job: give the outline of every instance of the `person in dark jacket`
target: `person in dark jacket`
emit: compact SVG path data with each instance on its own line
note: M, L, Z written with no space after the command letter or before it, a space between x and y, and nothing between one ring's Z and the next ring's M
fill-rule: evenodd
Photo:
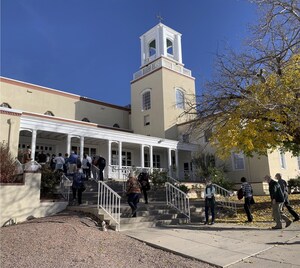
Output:
M246 178L244 177L242 177L241 180L242 184L241 187L243 192L244 200L244 209L246 213L247 217L247 222L249 222L249 223L253 221L253 217L251 213L251 202L253 198L253 192L251 184L247 182Z
M72 186L73 198L73 203L76 202L76 195L77 197L78 205L81 205L82 203L82 194L85 190L84 181L86 177L85 176L81 168L81 162L78 162L77 164L77 168L74 174L73 175L73 182Z
M144 197L145 204L148 204L148 198L147 191L149 191L150 190L149 175L146 170L144 170L139 174L138 179L138 180L141 185L141 189L143 193Z
M284 205L292 216L294 217L294 220L292 221L299 221L299 217L300 218L296 211L291 207L288 196L288 188L287 183L286 181L282 179L282 177L280 173L277 173L275 176L279 184L284 195Z
M272 204L272 211L274 219L275 219L276 225L271 228L274 229L282 229L282 225L281 220L282 218L286 223L286 227L290 226L292 222L287 216L283 213L282 208L284 201L284 196L281 190L279 183L271 178L268 174L264 178L267 183L268 181L269 187L269 191Z
M104 179L103 172L106 166L106 162L105 158L101 155L100 155L97 162L97 166L99 167L99 178L102 182Z

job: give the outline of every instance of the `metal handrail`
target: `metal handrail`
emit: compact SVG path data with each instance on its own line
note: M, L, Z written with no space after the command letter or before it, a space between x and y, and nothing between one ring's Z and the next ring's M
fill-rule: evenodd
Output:
M119 195L103 181L98 181L98 199L97 208L100 213L100 207L116 224L116 230L120 232L120 206L121 196Z
M169 182L174 185L176 186L180 186L181 184L181 182L177 180L170 176L167 177L168 182Z
M165 185L166 189L166 197L167 205L169 205L172 207L173 207L179 211L187 217L189 222L190 222L190 208L189 199L188 195L172 184L168 182L167 181Z
M91 167L91 174L93 179L97 182L98 182L99 178L99 168L92 164Z
M217 202L223 206L233 210L236 214L237 212L237 202L231 201L230 202L229 198L234 195L233 194L232 192L216 184L213 184L213 185L215 188L215 197Z
M72 185L72 181L64 174L61 175L60 188L60 192L63 197L67 200L69 201L70 191Z

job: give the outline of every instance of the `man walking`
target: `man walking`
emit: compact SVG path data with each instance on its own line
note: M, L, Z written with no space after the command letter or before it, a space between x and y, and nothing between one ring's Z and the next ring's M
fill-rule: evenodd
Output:
M103 172L106 166L106 161L105 159L101 154L98 159L97 164L99 168L99 178L102 182L104 179Z
M249 222L249 223L253 221L253 215L252 217L250 206L251 208L251 201L253 197L252 191L252 187L250 183L248 183L245 177L242 177L241 180L242 184L241 187L243 192L244 200L244 209L246 213L247 217L247 222Z
M271 228L274 229L282 229L282 225L281 220L282 219L286 222L286 226L284 227L287 227L291 225L292 221L290 221L288 217L283 213L282 208L284 201L284 196L281 190L279 183L271 178L268 174L264 178L267 183L268 181L271 201L272 203L272 211L274 219L275 219L276 225Z
M286 208L287 208L289 212L294 218L293 222L298 221L299 221L299 215L294 210L291 206L288 197L288 190L287 183L286 181L282 179L282 177L280 173L277 173L275 176L276 180L277 179L282 191L284 195L284 204Z

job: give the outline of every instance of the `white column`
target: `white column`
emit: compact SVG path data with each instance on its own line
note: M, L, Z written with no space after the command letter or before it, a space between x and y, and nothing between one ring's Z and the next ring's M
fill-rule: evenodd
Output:
M70 157L71 151L71 140L72 136L68 134L67 137L67 152Z
M107 177L109 178L113 177L111 175L111 145L112 141L110 140L108 140L108 161L107 163L108 169L107 173L108 171Z
M31 145L31 160L34 160L35 158L36 142L37 130L32 130L32 134Z
M153 149L152 145L150 145L149 150L150 164L150 169L152 173L153 171Z
M119 179L123 179L122 170L122 143L120 140L118 145L119 159Z
M140 154L141 168L144 168L144 146L142 143L140 146Z
M80 159L82 162L84 150L84 138L82 135L80 138Z
M168 170L169 176L172 176L172 158L171 154L172 152L171 148L168 148Z
M181 35L176 35L175 42L176 42L175 46L176 60L181 63L182 63L182 54L181 39Z
M145 59L146 57L146 55L145 46L146 48L145 44L146 46L145 41L145 36L143 36L140 38L141 44L141 66L145 65L144 64Z
M176 179L180 178L179 177L179 168L178 164L179 166L178 157L178 150L175 150L175 157L176 171Z

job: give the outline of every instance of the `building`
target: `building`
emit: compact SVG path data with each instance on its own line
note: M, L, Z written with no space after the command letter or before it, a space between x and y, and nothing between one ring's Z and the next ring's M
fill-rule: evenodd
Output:
M17 156L20 151L30 148L32 158L41 151L51 154L66 153L76 150L82 159L84 152L92 156L101 154L107 159L108 167L105 172L105 177L112 178L122 178L132 168L166 169L173 178L182 179L186 176L191 179L196 179L193 173L192 157L207 141L200 138L192 140L187 137L184 130L185 123L195 118L191 115L183 115L188 103L195 101L195 80L190 70L185 68L182 59L181 34L163 24L159 23L140 37L141 47L141 65L138 71L134 74L131 83L131 107L123 107L45 87L1 77L0 111L1 115L1 129L0 138L8 143L13 154ZM299 158L292 158L289 154L273 153L266 157L248 159L240 154L233 154L232 159L228 160L228 177L238 183L241 176L246 176L249 180L262 185L262 179L265 174L273 175L278 172L282 173L284 178L291 178L299 174L300 163Z

